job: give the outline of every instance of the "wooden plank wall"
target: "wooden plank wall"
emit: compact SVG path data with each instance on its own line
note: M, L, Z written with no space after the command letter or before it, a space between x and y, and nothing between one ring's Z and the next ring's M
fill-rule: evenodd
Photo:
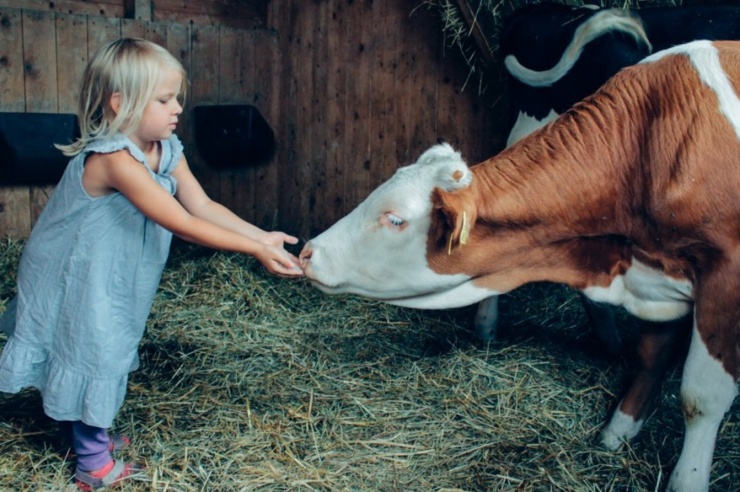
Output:
M278 120L279 87L271 77L280 62L275 32L267 30L243 30L218 26L154 22L107 17L65 14L57 12L0 8L0 111L39 113L75 113L81 75L90 56L103 43L124 36L135 36L149 39L166 47L181 60L189 74L190 81L185 108L189 109L197 105L229 103L254 104L271 124ZM264 222L264 216L272 219L276 206L276 179L275 166L260 169L250 168L227 173L214 173L201 159L194 144L193 125L189 111L184 112L177 132L186 145L186 156L209 194L225 202L239 214L258 222ZM53 189L49 187L0 187L0 236L26 237ZM257 203L254 181L260 179L262 189ZM264 56L252 56L258 47Z
M0 6L4 8L12 8L73 14L97 15L107 17L127 18L160 21L171 21L189 24L214 25L243 28L264 27L268 0L203 0L193 1L171 0L93 0L1 0Z
M442 138L460 148L465 158L472 162L482 160L502 148L503 114L491 107L495 89L480 97L476 87L463 88L470 71L456 52L447 53L436 12L422 6L420 0L283 0L270 2L268 9L268 25L278 31L283 59L282 98L284 105L280 123L281 139L279 226L297 234L307 236L323 230L352 209L401 165L412 163L427 148Z
M121 17L6 8L0 0L0 111L74 112L80 75L89 56L102 42L122 36L141 36L164 45L185 63L191 84L178 133L185 144L187 159L211 196L251 222L265 228L277 228L307 238L323 230L352 209L399 166L413 162L421 152L441 138L459 147L470 162L481 160L503 146L500 129L503 120L490 102L495 90L482 97L473 86L462 91L469 69L455 52L446 53L437 14L420 5L420 0L279 0L266 3L266 29L243 29L222 25L134 20ZM211 172L194 145L192 117L187 111L198 104L254 103L276 132L278 149L272 163L231 172ZM0 188L0 236L26 237L52 189L48 188Z

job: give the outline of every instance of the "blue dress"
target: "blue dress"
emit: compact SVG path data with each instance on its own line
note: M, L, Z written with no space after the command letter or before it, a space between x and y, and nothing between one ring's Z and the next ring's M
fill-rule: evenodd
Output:
M90 153L107 153L125 149L147 169L160 186L174 195L177 182L171 175L182 155L182 145L175 135L161 142L161 162L157 173L152 171L142 151L124 135L118 134L113 137L94 142L72 159L26 243L19 264L17 297L11 302L0 323L10 335L0 359L0 391L14 393L26 387L36 387L42 392L44 412L53 419L76 421L99 427L110 427L125 398L129 372L138 368L138 347L169 251L172 233L145 217L121 192L93 198L82 187L83 164Z

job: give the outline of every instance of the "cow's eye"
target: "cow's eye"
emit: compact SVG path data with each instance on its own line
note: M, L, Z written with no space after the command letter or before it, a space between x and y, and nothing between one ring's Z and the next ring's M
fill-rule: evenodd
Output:
M399 227L403 225L404 221L401 217L398 216L390 213L389 212L386 216L389 222L393 225Z
M408 224L402 217L392 212L385 212L380 219L380 223L386 228L391 230L398 231L405 229Z

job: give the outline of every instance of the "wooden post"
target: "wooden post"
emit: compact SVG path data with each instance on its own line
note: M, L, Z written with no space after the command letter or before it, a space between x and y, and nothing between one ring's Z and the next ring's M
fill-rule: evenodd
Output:
M457 0L458 7L464 19L471 31L473 38L481 56L484 66L491 67L494 63L494 61L491 48L477 21L476 16L469 4L467 0Z
M152 20L152 0L124 0L123 4L124 12L124 18L148 21Z

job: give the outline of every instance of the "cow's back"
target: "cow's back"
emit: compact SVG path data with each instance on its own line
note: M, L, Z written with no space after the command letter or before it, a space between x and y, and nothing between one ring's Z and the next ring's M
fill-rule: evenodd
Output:
M694 40L740 40L740 5L706 6L695 5L682 7L653 7L636 10L643 22L644 29L656 52L665 49Z
M740 41L714 43L718 57L712 57L712 44L700 42L691 45L706 45L706 50L691 50L691 55L658 55L625 70L620 76L607 83L597 96L588 99L602 105L600 110L608 114L604 107L615 106L614 117L625 120L615 122L609 140L622 143L617 148L634 153L634 167L623 170L622 179L633 189L626 195L634 199L634 216L643 218L644 222L638 221L635 226L644 231L644 242L658 242L656 249L673 243L677 249L693 243L701 243L718 248L730 238L738 241L740 218L740 101ZM634 93L642 93L643 101L629 100ZM630 135L619 133L631 127Z

